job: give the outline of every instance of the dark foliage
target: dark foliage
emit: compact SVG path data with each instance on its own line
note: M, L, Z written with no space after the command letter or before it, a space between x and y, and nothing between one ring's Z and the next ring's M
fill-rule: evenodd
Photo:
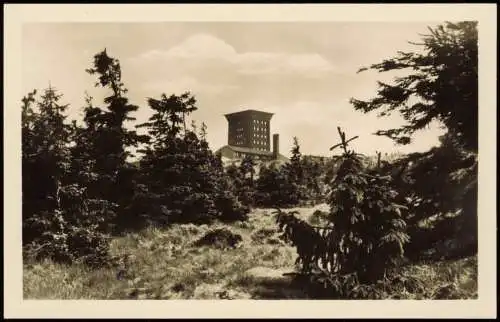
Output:
M449 136L445 136L441 146L432 149L425 153L415 153L396 161L392 166L406 167L399 190L407 196L405 201L409 209L408 223L410 227L410 233L414 242L408 245L408 254L417 257L423 252L433 247L436 242L448 239L454 239L463 244L458 253L448 255L453 256L469 256L477 253L477 169L478 165L477 154L468 152L453 145Z
M186 116L196 110L196 100L187 93L180 96L162 96L161 100L151 99L147 102L156 112L144 126L149 130L148 135L139 135L136 131L127 129L126 123L135 119L129 115L139 108L129 103L125 95L127 91L122 82L120 63L104 50L94 56L93 65L87 72L98 77L97 86L109 89L112 93L104 99L105 107L95 107L91 97L87 95L82 127L75 122L68 124L64 113L67 107L58 103L60 97L53 88L48 88L37 102L36 91L23 98L22 114L23 184L23 243L26 255L36 259L47 258L67 263L80 261L90 265L99 266L107 262L110 235L144 227L152 223L191 222L200 223L214 220L225 221L245 220L249 209L241 204L232 192L231 182L224 171L220 157L213 155L206 140L206 127L203 123L199 133L186 128ZM133 155L130 151L141 144L146 144L145 156L138 162L132 162ZM32 107L36 102L38 110Z
M448 131L442 138L441 145L425 153L414 153L397 161L394 165L407 167L400 189L408 198L410 232L419 241L409 245L410 254L417 256L420 252L432 247L435 241L446 239L454 239L464 241L463 256L477 252L477 194L478 110L478 73L477 22L458 22L441 25L434 29L429 29L430 35L423 35L423 42L417 45L422 46L425 51L421 53L398 53L397 57L386 60L369 68L381 72L400 70L409 70L412 74L395 79L394 85L379 83L378 95L369 101L351 100L355 108L364 112L379 111L381 116L388 115L392 112L398 112L408 123L400 128L379 131L375 134L387 136L402 144L409 144L413 134L429 125L433 121L439 121ZM418 225L430 217L438 217L440 223L432 229L423 229ZM445 218L448 214L457 215L453 218Z
M23 140L23 243L26 255L36 258L49 258L61 262L72 262L79 260L90 265L101 265L108 260L108 241L110 230L110 223L114 215L109 202L90 198L86 195L87 189L74 177L70 167L71 163L69 146L73 128L64 122L66 118L64 114L66 107L58 103L61 96L56 94L56 90L50 87L44 93L38 103L38 110L31 108L35 100L35 91L23 99L23 111L22 118Z
M262 166L259 172L259 178L257 179L256 186L255 202L257 206L264 207L292 207L296 204L295 200L291 200L290 189L291 185L286 172L282 166L280 167L273 164L267 167Z
M256 192L255 187L255 169L256 163L253 157L249 155L246 155L241 162L240 166L237 168L236 173L230 172L235 180L236 187L239 197L243 204L250 206L254 204L255 196Z
M478 71L477 22L446 23L434 29L429 28L430 34L423 36L423 42L419 45L424 47L425 53L411 53L399 52L397 57L389 59L361 70L373 69L382 72L398 70L412 70L411 74L404 77L396 78L394 85L379 82L378 96L368 101L352 99L352 103L356 109L366 112L381 110L379 115L384 116L397 111L408 123L402 127L388 130L381 130L376 134L387 136L402 144L407 144L411 142L411 135L417 131L424 128L434 120L439 120L445 125L451 136L457 139L468 150L477 151L478 112Z
M109 56L106 49L94 55L92 68L87 69L88 74L97 76L98 80L94 86L109 89L111 94L104 98L105 107L97 107L93 105L91 97L87 97L87 104L84 108L84 127L76 127L75 145L72 151L72 156L74 176L82 179L89 197L109 201L114 205L114 211L118 214L114 223L118 231L130 225L134 220L127 208L135 190L135 184L136 168L128 162L133 155L129 149L136 147L142 142L146 141L147 137L139 135L135 131L127 129L126 122L136 120L130 115L140 107L130 104L126 96L127 90L122 82L121 66L118 60Z
M394 179L389 176L382 176L366 169L358 156L352 151L348 151L344 133L339 130L342 141L340 146L344 149L339 170L330 184L330 192L328 198L330 209L327 226L315 227L295 217L293 213L287 214L277 210L277 221L286 238L297 248L298 258L302 271L316 277L322 274L326 286L334 286L337 280L353 275L360 283L372 283L382 278L388 269L397 264L397 260L403 256L403 245L410 240L405 231L404 208L396 202L397 193L392 185Z
M148 219L160 224L179 222L208 223L215 219L226 220L245 220L248 209L240 204L236 197L232 194L220 158L213 154L206 141L206 129L203 123L199 138L193 129L188 129L185 124L185 117L197 109L195 98L188 93L184 93L180 96L173 95L169 97L162 95L161 100L149 99L149 105L155 112L146 124L139 125L148 129L151 140L144 151L144 156L140 162L141 179L145 190L135 199L134 212L147 215Z
M285 208L318 203L324 201L324 188L322 182L325 178L326 168L325 164L311 158L304 157L300 151L300 147L297 138L294 138L294 144L292 148L292 155L289 163L279 166L275 164L265 165L260 165L259 175L253 187L254 193L253 203L260 207L278 207Z

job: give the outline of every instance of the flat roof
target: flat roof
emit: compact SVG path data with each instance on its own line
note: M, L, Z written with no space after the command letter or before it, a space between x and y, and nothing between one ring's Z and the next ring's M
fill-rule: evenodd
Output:
M246 147L242 147L230 145L226 146L228 147L234 151L238 152L254 154L272 156L274 152L270 151L266 151L258 150Z
M224 115L224 116L228 116L240 114L245 114L253 112L260 113L258 114L274 115L274 113L271 113L257 110L253 109L246 109L248 110L244 110L236 112L225 114Z
M228 148L236 152L240 152L245 153L257 155L271 156L275 155L273 151L266 151L256 150L251 148L245 147L241 147L230 145L225 145L217 150L216 153L220 151L224 148ZM284 160L289 160L288 158L280 153L278 153L279 159Z

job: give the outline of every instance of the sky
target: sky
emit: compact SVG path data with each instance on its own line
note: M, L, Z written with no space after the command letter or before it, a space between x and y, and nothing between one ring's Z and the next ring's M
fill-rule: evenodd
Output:
M395 74L382 74L372 71L357 73L358 69L394 56L399 51L417 51L421 49L407 42L419 42L421 34L427 33L427 27L439 24L431 22L241 22L166 22L162 23L45 23L27 24L23 26L22 76L24 92L47 88L49 84L63 94L61 101L70 105L68 112L70 119L81 119L86 91L94 97L96 106L107 93L94 87L97 78L84 72L92 63L93 55L106 48L109 55L120 60L123 80L131 103L141 106L133 116L137 118L136 124L145 122L152 113L147 104L147 97L159 98L161 94L179 94L189 90L196 97L198 110L190 117L198 123L205 122L208 128L208 141L213 151L227 144L227 119L222 115L247 109L255 109L273 113L270 132L280 134L280 152L288 157L295 135L299 141L303 154L330 155L329 148L338 142L337 126L341 127L349 137L360 136L350 145L358 152L370 154L380 151L384 153L425 151L438 143L438 136L445 132L436 123L416 135L412 144L398 147L391 139L374 135L377 130L391 128L404 122L398 115L378 119L376 113L365 114L355 110L349 102L350 98L367 99L376 95L378 80L391 81Z

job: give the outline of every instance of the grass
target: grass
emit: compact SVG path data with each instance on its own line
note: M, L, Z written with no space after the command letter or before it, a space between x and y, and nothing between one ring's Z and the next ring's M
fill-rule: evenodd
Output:
M239 299L315 298L289 278L269 278L267 282L259 280L246 272L254 267L269 272L287 273L295 270L296 253L294 248L283 243L278 237L277 227L270 209L256 209L247 221L229 225L215 224L210 226L176 225L164 230L152 227L141 232L114 239L111 246L112 255L122 260L118 267L90 270L81 265L61 265L49 261L37 262L24 263L23 288L25 299ZM385 293L384 298L424 299L453 298L477 298L477 257L453 261L415 264L404 267L398 275L398 280L386 281L381 287ZM223 249L206 246L194 248L193 243L209 231L216 228L227 228L242 237L242 242L234 249ZM325 210L324 205L312 208L299 208L302 219L315 220L313 213L317 208Z

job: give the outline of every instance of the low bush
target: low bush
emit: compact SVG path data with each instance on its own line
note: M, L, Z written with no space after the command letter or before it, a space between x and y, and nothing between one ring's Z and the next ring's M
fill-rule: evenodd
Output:
M218 228L208 232L198 240L194 242L193 246L198 247L207 246L219 248L235 248L243 240L241 235L233 233L232 231L226 228Z
M32 216L25 223L25 229L34 232L40 232L31 242L25 245L24 252L26 258L38 260L44 258L49 258L57 262L69 263L76 262L81 262L93 267L98 267L109 263L109 243L111 228L109 224L115 215L109 203L86 198L84 189L79 188L77 184L61 187L57 196L59 206L51 212L46 211Z

